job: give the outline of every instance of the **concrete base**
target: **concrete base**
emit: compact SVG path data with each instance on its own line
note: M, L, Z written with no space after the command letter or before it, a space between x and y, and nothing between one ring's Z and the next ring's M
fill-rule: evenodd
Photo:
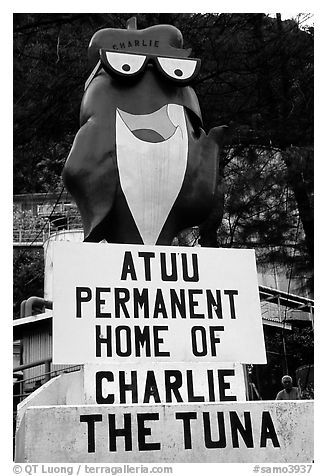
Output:
M313 401L272 401L207 403L165 403L155 404L85 405L85 395L83 385L83 371L57 377L39 389L19 405L18 423L16 437L16 462L40 463L45 462L67 463L72 462L113 463L120 462L142 463L169 462L173 463L192 462L204 463L235 462L280 463L313 462Z
M202 463L255 462L302 463L313 462L313 437L312 433L313 409L313 401L261 401L256 402L209 404L119 405L115 406L99 405L29 407L25 413L19 429L19 443L16 461L33 463L50 462L74 463L78 462L141 463L169 462L174 463L193 462Z

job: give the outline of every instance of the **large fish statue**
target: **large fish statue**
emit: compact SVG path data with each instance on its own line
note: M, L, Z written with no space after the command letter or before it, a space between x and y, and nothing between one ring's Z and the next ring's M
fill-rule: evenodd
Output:
M92 72L85 85L80 114L80 127L63 170L63 179L67 189L75 199L83 221L85 241L96 242L104 240L115 243L155 244L170 245L174 237L183 229L204 223L212 212L217 194L218 155L224 126L211 129L207 136L202 127L201 112L196 94L190 85L199 72L200 60L190 57L190 50L183 49L182 33L172 25L158 25L138 30L132 18L126 29L102 29L95 33L89 44L88 55Z

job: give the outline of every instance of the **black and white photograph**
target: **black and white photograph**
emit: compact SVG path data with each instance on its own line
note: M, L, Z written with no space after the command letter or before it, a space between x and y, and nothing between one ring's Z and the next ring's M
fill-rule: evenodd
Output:
M314 13L287 12L275 13L220 13L210 11L186 13L89 13L84 6L78 13L35 10L32 5L12 11L13 73L13 145L12 150L13 200L13 311L12 338L13 369L11 470L15 474L127 474L131 473L208 474L315 473L314 399Z

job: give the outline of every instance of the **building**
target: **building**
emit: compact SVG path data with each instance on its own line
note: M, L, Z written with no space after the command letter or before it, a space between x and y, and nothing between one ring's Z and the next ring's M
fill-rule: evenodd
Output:
M43 244L51 234L61 230L81 229L82 225L80 217L75 203L67 191L60 193L47 193L25 194L14 195L13 199L14 211L14 225L13 234L14 248L33 246L34 247L43 247Z

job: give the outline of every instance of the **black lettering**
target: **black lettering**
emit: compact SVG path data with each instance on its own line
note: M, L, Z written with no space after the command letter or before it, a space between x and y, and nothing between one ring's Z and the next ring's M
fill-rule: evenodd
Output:
M154 373L154 371L150 370L148 371L147 372L146 382L145 384L144 399L143 403L149 403L150 398L153 397L155 403L161 403L156 381Z
M225 289L224 294L229 296L230 311L231 315L231 319L236 319L235 306L234 299L234 295L238 295L238 291L236 290L226 290Z
M218 318L221 319L223 318L222 311L221 293L220 290L216 290L216 298L215 300L210 290L206 290L207 300L208 319L212 319L213 318L213 314L212 310L214 310Z
M86 287L76 287L76 318L81 318L81 303L84 302L88 302L90 301L92 297L92 293L90 288ZM82 296L82 292L83 293L87 294L84 296Z
M170 258L171 256L171 274L168 274L167 269L166 254L164 253L160 253L161 273L161 277L163 281L177 281L178 277L177 276L177 264L176 253L171 253Z
M109 432L109 451L117 451L117 437L123 437L125 440L125 451L132 451L132 440L131 419L131 414L123 414L124 422L124 427L120 429L116 428L116 414L108 414Z
M142 414L137 414L138 430L138 447L140 451L156 450L160 450L161 446L159 442L157 443L146 443L145 438L147 435L151 435L151 429L144 426L145 420L151 420L155 421L159 420L159 413L144 413Z
M120 44L120 49L125 49L125 43L121 42L120 42L119 46Z
M238 432L240 433L246 446L249 448L254 448L253 439L251 419L251 415L250 412L244 412L244 418L245 426L243 426L236 412L231 410L230 414L230 418L231 432L233 448L239 448Z
M95 373L96 387L96 402L99 404L113 404L114 402L114 395L112 394L108 394L106 398L103 396L102 387L102 383L105 379L109 382L113 382L114 378L113 373L110 371L99 371Z
M130 356L132 352L131 345L131 328L128 326L117 326L115 330L116 346L116 352L117 356L124 357L128 357ZM126 350L122 350L122 333L125 332L125 344Z
M120 310L122 309L123 313L126 318L130 318L130 317L126 304L126 302L128 302L130 298L130 293L128 289L124 288L115 288L114 290L115 302L115 318L120 318L121 314Z
M188 398L188 402L204 402L205 400L204 396L199 396L194 395L193 377L192 370L187 370L186 372L187 386Z
M196 314L194 311L194 307L198 306L198 301L195 301L194 299L194 295L197 294L201 294L204 292L201 290L193 289L189 289L188 293L189 295L190 316L191 319L204 319L204 314Z
M132 393L132 403L138 403L138 398L137 377L137 372L133 370L131 372L131 383L127 384L125 379L126 377L126 372L123 371L119 371L119 383L120 399L120 403L126 403L126 392L129 391Z
M210 326L209 329L210 342L211 350L211 355L213 356L217 356L216 345L220 343L220 337L215 335L215 332L219 332L224 331L224 326Z
M213 370L209 369L207 371L208 382L209 400L209 401L214 402L215 400L215 394L214 383L213 374Z
M148 46L146 42L144 41L146 40L142 40L142 46Z
M183 276L183 280L186 282L195 282L199 281L198 263L197 256L196 254L192 254L192 262L193 274L194 275L190 276L188 268L187 259L187 254L185 253L181 253L182 266Z
M174 289L170 289L171 314L172 319L177 317L177 316L176 312L177 308L181 318L186 318L186 309L185 294L185 290L179 290L179 298L177 295L177 291Z
M132 43L130 42L132 41L128 41L128 46L129 48L133 47Z
M220 401L235 401L237 400L236 396L232 395L230 396L226 395L225 390L230 389L230 383L226 382L225 381L225 377L230 376L235 376L235 371L232 369L219 369L218 372L219 392L219 397Z
M101 306L105 304L105 300L101 299L101 293L108 293L110 292L110 288L97 287L96 290L96 318L109 318L111 317L111 313L102 312L101 310Z
M213 441L211 431L210 416L209 412L203 412L204 433L205 443L205 447L210 449L213 448L226 448L226 436L224 418L224 412L217 412L217 427L219 438L220 439Z
M169 370L165 371L165 382L166 400L167 404L172 402L172 395L173 393L175 397L177 402L183 402L183 400L178 390L182 385L182 375L180 371L178 370ZM175 380L172 382L171 380L172 376Z
M206 333L205 329L201 326L195 326L191 328L191 333L192 349L193 355L201 357L207 355L207 350ZM198 346L196 334L200 335L200 337L202 345L202 350L199 350L199 346Z
M135 40L134 42L135 46L139 46L139 40Z
M148 289L143 289L140 293L139 289L135 288L134 290L133 288L134 311L134 318L139 318L139 308L144 310L143 311L144 318L149 318L149 304Z
M162 292L162 290L158 288L157 290L155 303L153 313L153 318L158 318L158 314L162 314L163 319L164 318L168 318L167 310L166 309L164 300Z
M159 332L162 331L166 331L169 329L168 326L155 326L153 327L154 345L154 355L157 356L170 356L170 352L160 351L159 349L159 345L164 342L163 338L159 338Z
M159 40L156 40L154 44L155 47L159 47Z
M112 49L116 49L114 50L118 49L116 44L113 44L112 47Z
M106 331L107 335L104 337L101 332L101 326L96 324L95 329L96 353L96 357L100 357L102 356L101 349L101 344L102 344L106 345L106 349L107 351L106 356L108 357L112 357L112 343L111 326L106 326Z
M181 420L183 421L184 441L184 448L187 449L191 449L192 447L191 432L191 425L190 423L191 419L197 419L197 415L196 412L177 412L175 415L176 420L182 419Z
M150 260L155 257L155 254L152 252L139 252L138 255L139 257L144 258L144 264L145 280L147 281L151 281L151 264Z
M141 346L143 349L145 345L145 356L149 357L151 356L150 345L150 327L148 326L144 326L143 330L143 332L139 326L135 326L134 330L135 344L135 356L140 358L141 354Z
M123 267L122 266L121 280L126 280L129 273L131 279L133 280L137 280L136 272L135 269L133 261L132 254L130 251L126 251L124 256Z
M260 443L260 447L266 447L267 445L267 440L268 438L272 440L272 443L274 447L280 447L280 446L273 422L270 414L269 411L263 411L262 416L261 432Z
M95 451L95 422L102 421L102 415L100 414L90 414L88 415L80 415L80 422L85 422L87 423L88 445L88 453L94 453Z

